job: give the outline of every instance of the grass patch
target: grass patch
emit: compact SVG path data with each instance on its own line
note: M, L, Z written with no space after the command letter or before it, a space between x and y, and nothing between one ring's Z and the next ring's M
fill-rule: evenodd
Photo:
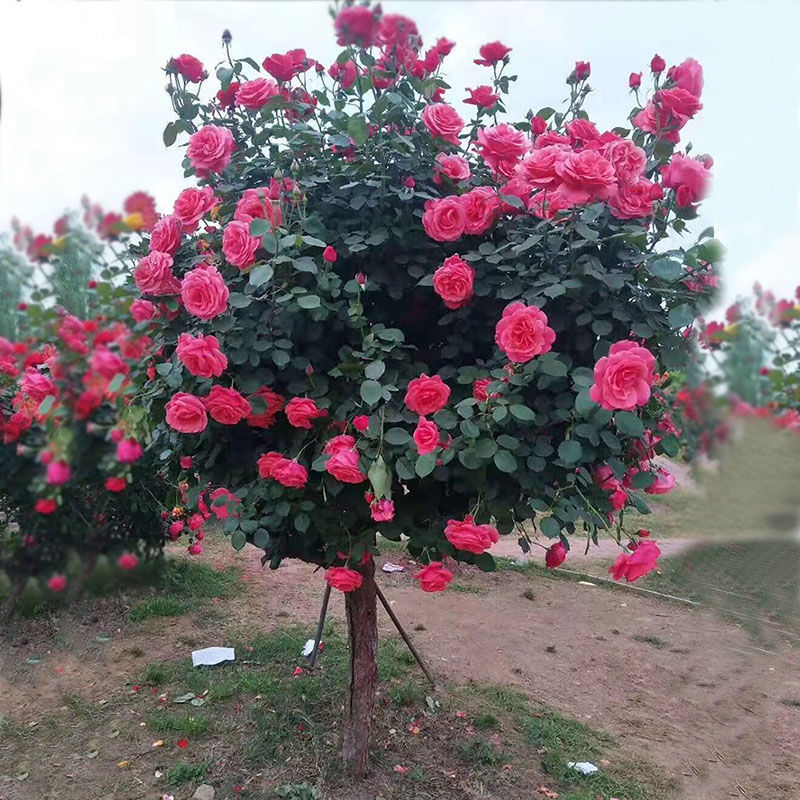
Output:
M663 649L669 646L669 643L653 635L633 635L632 639L636 641L649 644L657 649Z
M177 672L177 664L173 662L155 662L148 665L145 670L143 678L143 682L150 686L160 686L168 683L174 679Z
M159 733L165 733L180 734L184 736L203 736L209 731L209 720L203 715L197 713L192 706L192 711L184 713L165 711L157 711L150 714L146 719L147 725L150 729Z
M211 762L206 762L195 764L187 762L180 762L169 769L166 774L168 784L172 786L177 786L191 782L200 782L204 779Z
M161 596L146 600L136 604L128 613L128 619L135 622L154 617L167 617L178 616L186 612L189 609L186 603L176 598L168 596Z
M488 588L467 583L454 581L449 585L448 589L454 592L480 595L484 595L488 593Z

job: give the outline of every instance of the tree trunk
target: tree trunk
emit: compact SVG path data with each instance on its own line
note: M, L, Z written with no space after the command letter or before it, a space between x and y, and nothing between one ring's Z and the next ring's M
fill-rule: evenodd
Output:
M0 608L0 621L7 622L12 615L18 601L24 592L28 579L28 574L26 573L18 576L12 585L10 593L6 600Z
M81 571L76 579L72 584L69 594L69 600L72 602L80 598L84 591L88 580L95 568L100 554L96 552L91 552L86 558L82 567Z
M362 778L367 774L370 739L377 681L377 618L375 572L374 561L370 558L367 563L359 567L363 580L361 587L345 594L350 656L350 678L344 713L343 759L346 768L352 776Z

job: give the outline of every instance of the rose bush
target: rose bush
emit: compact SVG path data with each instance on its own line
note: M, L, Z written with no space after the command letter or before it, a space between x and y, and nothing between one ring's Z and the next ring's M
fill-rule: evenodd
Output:
M605 530L624 544L633 566L615 565L614 575L637 577L655 565L656 543L634 559L640 537L623 523L626 506L648 512L641 490L661 491L670 481L651 462L655 454L676 454L679 445L664 396L672 371L683 367L694 346L685 334L714 287L691 278L720 260L720 248L709 229L687 249L670 245L669 235L687 229L707 188L711 160L675 152L683 128L700 107L700 67L686 61L663 79L654 69L653 94L631 111L630 126L600 131L584 111L591 66L579 61L568 77L570 105L562 112L546 107L520 121L498 122L511 82L509 48L498 42L484 46L476 62L488 69L487 83L470 93L474 118L463 120L440 70L454 43L441 39L426 50L414 21L367 6L345 6L334 19L337 41L344 48L328 68L299 49L263 59L264 79L255 60L228 56L215 72L220 88L204 97L172 60L166 69L176 118L163 132L167 145L188 134L183 168L199 183L182 191L164 225L173 233L168 252L157 237L131 249L145 275L159 265L158 280L137 281L142 302L164 304L170 313L139 323L161 355L140 391L153 425L153 444L177 503L200 515L216 509L235 549L253 542L273 569L288 557L325 566L330 584L346 592L354 671L346 713L345 756L357 773L366 769L366 736L374 686L375 533L397 540L405 533L409 552L427 566L415 575L425 591L442 591L453 575L440 562L446 556L492 570L491 544L513 531L526 551L540 534L549 539L548 566L568 558L571 534L595 540ZM189 526L180 530L196 553L199 545Z

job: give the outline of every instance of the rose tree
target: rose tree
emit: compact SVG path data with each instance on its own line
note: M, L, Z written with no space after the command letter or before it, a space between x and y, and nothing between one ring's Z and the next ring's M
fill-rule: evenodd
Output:
M155 376L141 387L155 425L154 444L186 513L217 508L235 549L255 544L273 569L289 556L322 566L331 585L345 592L352 659L351 682L345 708L344 757L353 772L365 772L376 676L375 531L397 541L404 533L410 553L426 565L415 575L424 591L442 591L453 577L441 562L447 556L491 571L490 546L513 531L526 552L539 533L550 539L546 564L557 567L568 555L571 534L595 541L606 530L624 545L613 576L633 580L654 567L659 547L623 527L626 506L648 512L639 490L664 493L674 482L651 458L679 447L659 392L691 351L683 332L707 296L683 283L690 271L719 259L719 247L706 231L695 247L667 249L666 236L685 230L707 188L710 160L674 153L683 126L701 107L702 70L692 59L654 78L654 94L630 115L634 127L600 131L583 112L591 66L580 61L567 79L571 98L566 112L545 108L519 122L499 122L510 84L508 48L496 41L480 49L486 84L468 91L474 117L466 123L452 104L459 99L441 77L441 66L455 44L443 38L426 50L413 20L361 6L345 6L334 19L340 54L329 67L299 50L266 56L262 65L230 56L215 72L220 86L209 100L201 96L204 66L187 55L171 60L166 69L177 119L163 132L168 144L189 133L184 168L198 180L177 197L173 214L159 221L132 277L145 300L165 302L172 313L144 322L161 353Z

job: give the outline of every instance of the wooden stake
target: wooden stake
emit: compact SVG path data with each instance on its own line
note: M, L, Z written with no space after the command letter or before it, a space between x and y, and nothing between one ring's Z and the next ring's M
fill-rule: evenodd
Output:
M311 655L309 669L314 669L316 664L318 654L328 607L331 591L331 584L326 584L321 611L316 632L314 644L314 649Z

